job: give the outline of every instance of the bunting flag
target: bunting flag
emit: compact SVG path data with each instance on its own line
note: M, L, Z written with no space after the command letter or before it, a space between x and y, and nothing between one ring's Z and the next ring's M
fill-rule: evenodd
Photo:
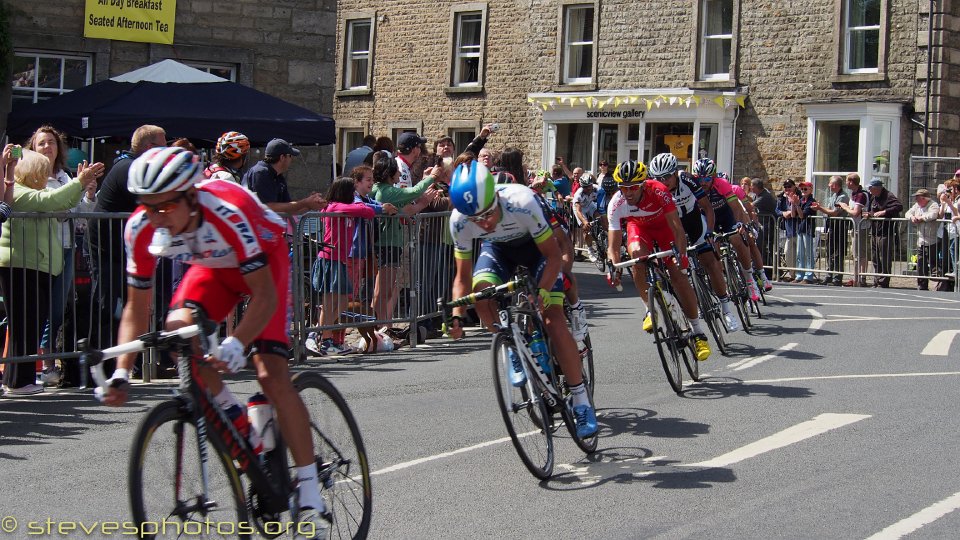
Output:
M655 96L645 95L598 96L592 95L573 95L528 97L527 102L545 110L553 109L558 105L568 105L573 108L582 105L589 109L603 109L608 106L619 107L623 105L645 104L648 112L654 107L666 106L670 107L683 105L688 108L692 105L699 107L710 102L721 108L728 108L734 106L745 109L747 95L725 94L720 95L708 93L704 94L657 95Z

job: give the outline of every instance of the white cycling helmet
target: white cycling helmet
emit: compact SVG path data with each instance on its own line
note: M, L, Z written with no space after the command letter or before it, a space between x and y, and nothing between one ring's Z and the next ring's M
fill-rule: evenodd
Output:
M196 155L188 150L178 147L159 147L150 149L134 160L129 169L127 185L130 192L135 195L145 195L187 190L202 178L201 165Z
M654 178L663 178L671 175L676 172L678 165L677 158L671 153L662 153L655 156L650 162L648 167L649 175Z
M594 178L592 174L585 171L578 180L579 185L582 187L591 186L595 184Z

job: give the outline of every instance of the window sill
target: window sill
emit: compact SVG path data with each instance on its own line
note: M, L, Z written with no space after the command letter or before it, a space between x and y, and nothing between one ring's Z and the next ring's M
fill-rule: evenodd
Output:
M477 86L449 86L444 89L447 94L461 94L476 93L480 93L484 92L484 88L481 84Z
M342 97L370 96L373 94L372 89L368 88L364 89L357 89L339 90L335 92L335 97L341 98Z
M859 74L840 74L834 75L831 79L831 83L837 84L850 83L875 82L886 82L887 78L885 73L861 73Z
M714 89L736 89L737 83L735 79L728 80L695 81L693 81L687 86L691 89L699 89L703 90Z
M590 83L566 84L554 85L551 90L555 92L597 91L598 87L597 83Z

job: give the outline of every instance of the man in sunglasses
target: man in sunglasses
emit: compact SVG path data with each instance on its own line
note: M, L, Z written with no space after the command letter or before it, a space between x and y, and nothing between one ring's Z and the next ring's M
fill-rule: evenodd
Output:
M733 231L738 224L748 223L749 219L731 185L725 180L717 176L716 162L709 158L703 158L694 163L692 172L706 194L714 211L716 232L723 233ZM759 289L754 276L752 255L749 248L740 235L732 235L729 240L742 267L742 272L752 301L759 300Z
M128 297L120 323L118 343L128 343L147 330L157 256L182 261L189 266L173 298L166 320L167 331L193 324L192 307L200 306L211 320L221 322L244 296L249 296L248 313L256 316L245 316L205 364L198 366L202 379L219 405L233 418L246 418L243 406L222 382L220 371L235 373L247 365L246 351L251 349L258 379L265 395L276 409L280 428L297 468L300 511L297 520L323 530L329 525L326 508L320 493L306 408L292 385L288 372L287 295L290 279L288 249L284 236L285 222L243 187L221 179L195 184L203 178L200 163L193 153L178 147L150 149L131 164L127 188L138 198L140 205L127 221L124 236L126 246ZM121 355L102 399L108 405L119 406L126 402L129 387L126 383L136 354Z
M654 179L661 182L668 187L676 202L680 220L689 242L694 245L702 243L702 247L697 250L697 260L707 270L713 290L720 301L725 324L729 332L739 331L742 327L737 316L733 311L719 260L713 248L706 240L714 230L715 220L713 209L706 194L695 180L685 171L679 170L677 158L671 153L661 153L651 160L649 170Z
M453 297L458 298L475 291L505 283L512 279L518 265L528 268L538 285L539 299L538 303L557 359L569 385L572 398L571 405L579 438L589 438L597 432L596 413L581 374L579 348L567 324L563 306L562 251L549 222L530 188L519 184L496 184L496 180L484 165L474 161L459 165L451 178L450 198L455 209L450 218L450 230L453 237L456 275L452 290ZM497 316L495 300L485 300L476 303L476 310L484 326L493 333ZM451 338L460 339L463 335L462 320L466 307L456 307L449 330ZM518 388L526 384L526 374L519 358L513 358L510 382ZM480 252L474 266L473 249L474 240L480 240Z
M697 360L704 361L710 356L711 352L699 315L699 309L695 293L684 271L689 265L686 237L677 209L676 203L668 188L660 182L648 179L647 167L641 162L625 161L616 166L613 176L620 189L608 205L608 257L615 264L621 262L620 256L624 224L626 226L629 256L636 258L661 250L669 250L673 245L679 254L679 261L664 259L666 268L677 297L689 322L694 337ZM646 264L641 262L636 265L632 273L641 301L647 310L643 325L644 332L653 333L653 322L647 302L648 289ZM610 285L616 286L620 284L620 272L615 272Z

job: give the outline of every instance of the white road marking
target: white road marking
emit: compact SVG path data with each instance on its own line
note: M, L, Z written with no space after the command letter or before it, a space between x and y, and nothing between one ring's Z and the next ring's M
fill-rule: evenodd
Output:
M772 299L784 302L785 303L794 303L794 301L790 299L785 297L772 295L770 294L766 294L766 297Z
M940 310L941 311L960 311L960 307L945 307L924 305L920 306L898 305L870 304L838 303L831 302L825 305L832 307L836 307L843 306L863 308L881 308L904 309Z
M799 343L788 343L778 349L773 353L757 357L748 358L728 365L726 367L737 371L751 367L776 357L782 353L794 349Z
M948 356L949 350L952 343L957 334L960 334L960 330L944 330L934 336L920 353L922 355Z
M848 375L822 376L781 378L775 379L747 380L742 381L743 384L777 383L788 382L797 382L819 380L863 379L888 378L925 377L934 377L955 376L960 375L960 371L951 371L947 372L927 372L905 373L870 374ZM701 382L708 382L710 381L702 378Z
M385 474L394 472L444 458L512 441L509 436L499 439L483 442L475 445L412 460L387 467L370 473L370 476ZM541 432L538 430L517 435L521 438L529 436Z
M588 466L584 465L565 464L557 463L556 468L566 471L579 479L581 485L586 486L597 484L602 478L602 476L595 474L590 474L590 470Z
M781 448L870 417L870 415L826 413L818 416L811 420L795 425L780 432L722 455L706 461L690 464L681 464L679 466L711 468L728 466L776 449Z
M825 321L822 314L816 310L808 308L807 311L813 318L810 325L808 329L808 333L815 334L823 325Z
M866 540L893 540L901 538L942 517L960 508L960 491L894 524L871 536Z

